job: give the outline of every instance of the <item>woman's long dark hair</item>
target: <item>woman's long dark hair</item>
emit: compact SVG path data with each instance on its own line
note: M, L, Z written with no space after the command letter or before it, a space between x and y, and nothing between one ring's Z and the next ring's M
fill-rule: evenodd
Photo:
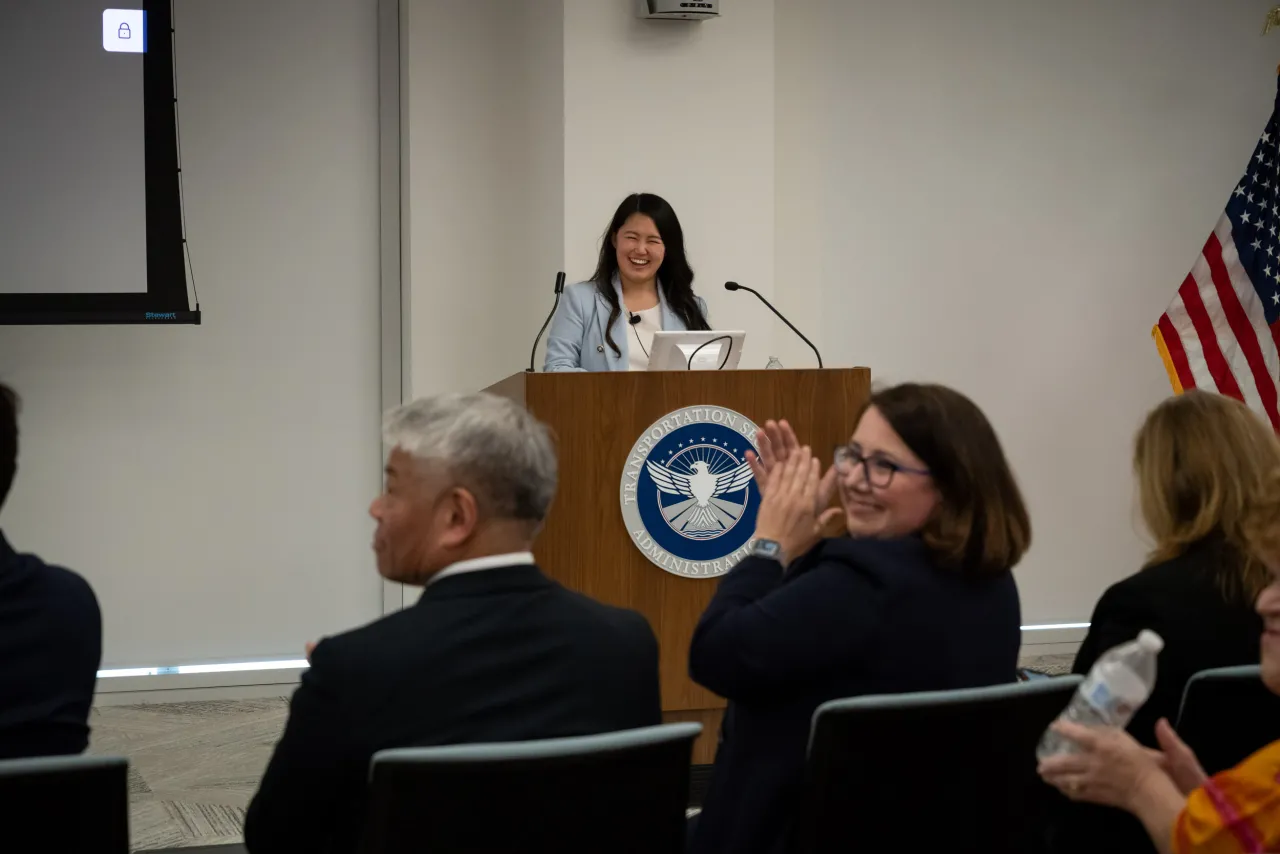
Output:
M657 278L662 294L670 308L684 323L688 330L708 330L709 326L693 293L692 285L694 274L686 257L683 232L674 210L666 200L654 194L638 193L626 197L617 209L603 237L597 268L590 279L611 307L606 326L606 342L616 355L622 354L611 333L612 325L620 316L622 309L612 283L614 275L619 272L614 238L631 214L640 213L652 219L663 242L665 253Z

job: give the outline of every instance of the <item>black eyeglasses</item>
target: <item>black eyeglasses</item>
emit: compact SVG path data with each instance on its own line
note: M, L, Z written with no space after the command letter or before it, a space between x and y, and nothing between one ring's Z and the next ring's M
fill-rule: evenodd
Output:
M928 476L931 472L926 469L918 469L902 465L881 455L875 454L868 456L863 455L860 448L854 445L842 445L835 448L834 459L837 472L842 475L847 475L860 465L863 467L865 479L869 485L878 488L887 488L892 482L895 474L899 472L910 474Z

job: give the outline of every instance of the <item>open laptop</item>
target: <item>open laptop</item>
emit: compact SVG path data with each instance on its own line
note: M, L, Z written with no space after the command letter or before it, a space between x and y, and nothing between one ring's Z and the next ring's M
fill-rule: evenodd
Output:
M712 330L708 331L655 331L647 370L654 371L711 370L732 370L738 368L746 333L740 330Z

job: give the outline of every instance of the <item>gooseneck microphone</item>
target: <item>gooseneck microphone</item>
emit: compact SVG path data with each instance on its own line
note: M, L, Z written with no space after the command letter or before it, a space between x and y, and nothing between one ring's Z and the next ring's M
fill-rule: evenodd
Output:
M531 353L529 366L525 372L534 372L534 367L537 347L540 342L541 338L557 310L560 297L563 292L566 278L565 272L561 271L557 273L554 292L555 298L552 309L537 335L535 339Z
M813 350L817 359L819 368L823 368L822 358L816 346L767 300L758 292L751 288L742 286L736 282L729 281L724 283L724 288L729 291L743 290L751 293L776 315L780 319L800 338Z

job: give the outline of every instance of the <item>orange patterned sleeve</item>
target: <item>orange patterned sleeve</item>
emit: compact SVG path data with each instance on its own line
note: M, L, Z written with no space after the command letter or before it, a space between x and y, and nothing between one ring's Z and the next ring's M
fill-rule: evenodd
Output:
M1280 851L1280 742L1276 742L1259 751L1234 768L1216 775L1189 796L1186 805L1174 823L1172 851L1176 854L1248 854Z

